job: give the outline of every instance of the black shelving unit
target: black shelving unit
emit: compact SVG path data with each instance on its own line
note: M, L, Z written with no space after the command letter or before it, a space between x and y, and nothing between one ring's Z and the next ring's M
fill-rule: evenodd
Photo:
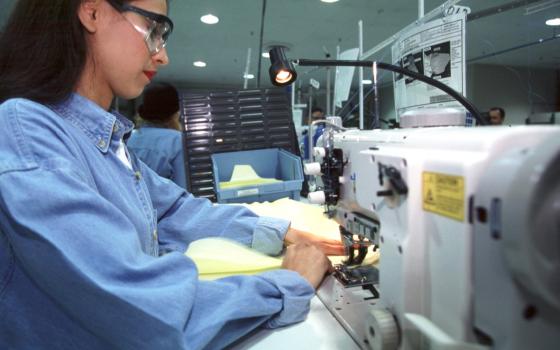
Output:
M211 154L217 153L269 148L282 148L300 156L288 96L285 89L277 89L267 89L194 93L182 93L180 98L185 164L189 192L198 197L205 197L215 202L217 198L214 188Z

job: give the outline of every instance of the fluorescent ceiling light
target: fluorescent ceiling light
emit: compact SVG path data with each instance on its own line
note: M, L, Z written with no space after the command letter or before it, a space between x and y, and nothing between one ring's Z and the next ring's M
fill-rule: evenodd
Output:
M262 55L263 58L270 58L270 54L267 52L263 52Z
M557 18L550 19L545 22L547 26L560 26L560 18L557 17Z
M219 18L211 14L208 14L203 16L199 19L204 23L209 24L215 24L219 22Z
M338 1L339 0L321 0L322 2L329 3L334 3Z
M254 79L254 75L252 74L245 74L243 77L243 78L248 79Z
M206 67L206 63L202 61L195 61L193 64L194 66L199 67Z
M362 80L362 82L364 85L368 85L372 84L372 80L367 79L363 79L365 80Z

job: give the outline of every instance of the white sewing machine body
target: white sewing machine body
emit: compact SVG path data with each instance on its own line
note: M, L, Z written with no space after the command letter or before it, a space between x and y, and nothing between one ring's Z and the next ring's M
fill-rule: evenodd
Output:
M555 208L544 214L551 225L555 214L560 213L560 127L520 127L443 127L364 131L352 130L333 135L332 148L342 154L343 171L338 180L337 202L327 207L340 225L353 234L364 236L380 246L381 256L379 266L379 299L374 302L340 302L336 296L336 307L332 307L335 298L326 294L340 294L336 279L327 279L321 298L339 320L351 314L361 317L342 323L361 346L382 349L452 348L457 349L550 349L560 344L560 232L558 224L547 233L540 232L554 247L545 252L519 246L531 243L517 241L531 230L529 213L517 213L518 209L528 211L536 191L515 192L514 187L529 181L539 188L540 175L556 171L556 179L548 180L555 198L548 201ZM520 287L520 280L538 266L548 271ZM536 260L531 255L543 253L532 266L516 268L514 259L524 262ZM364 320L364 308L378 311ZM516 217L519 221L512 227L505 222ZM515 198L522 192L524 197ZM532 289L555 289L546 291Z

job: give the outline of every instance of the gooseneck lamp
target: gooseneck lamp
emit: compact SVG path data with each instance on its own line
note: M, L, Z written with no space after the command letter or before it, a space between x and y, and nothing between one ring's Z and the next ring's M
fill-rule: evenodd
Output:
M293 66L292 62L287 59L284 52L283 48L278 46L274 46L269 52L271 63L269 70L270 77L273 84L277 86L283 86L288 85L294 82L297 78L297 74Z
M271 66L269 70L272 83L277 86L284 86L293 83L296 79L297 75L292 63L302 66L344 66L365 67L372 68L374 72L378 69L386 70L402 74L438 88L452 97L468 110L481 126L489 124L484 120L476 107L461 94L445 84L439 81L419 73L408 70L398 66L382 62L353 60L327 60L299 59L288 61L283 51L283 47L273 47L270 51Z

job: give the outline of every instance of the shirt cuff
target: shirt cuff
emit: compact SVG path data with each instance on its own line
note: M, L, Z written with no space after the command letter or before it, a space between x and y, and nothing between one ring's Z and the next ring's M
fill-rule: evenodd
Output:
M279 255L283 249L284 238L290 225L290 221L278 218L266 217L259 217L253 233L253 238L251 246L254 249L268 255Z
M288 270L277 270L262 273L259 276L274 283L282 295L282 310L275 315L262 325L263 328L275 328L285 326L305 320L310 309L310 301L315 294L315 290L308 281L303 278L299 273Z

